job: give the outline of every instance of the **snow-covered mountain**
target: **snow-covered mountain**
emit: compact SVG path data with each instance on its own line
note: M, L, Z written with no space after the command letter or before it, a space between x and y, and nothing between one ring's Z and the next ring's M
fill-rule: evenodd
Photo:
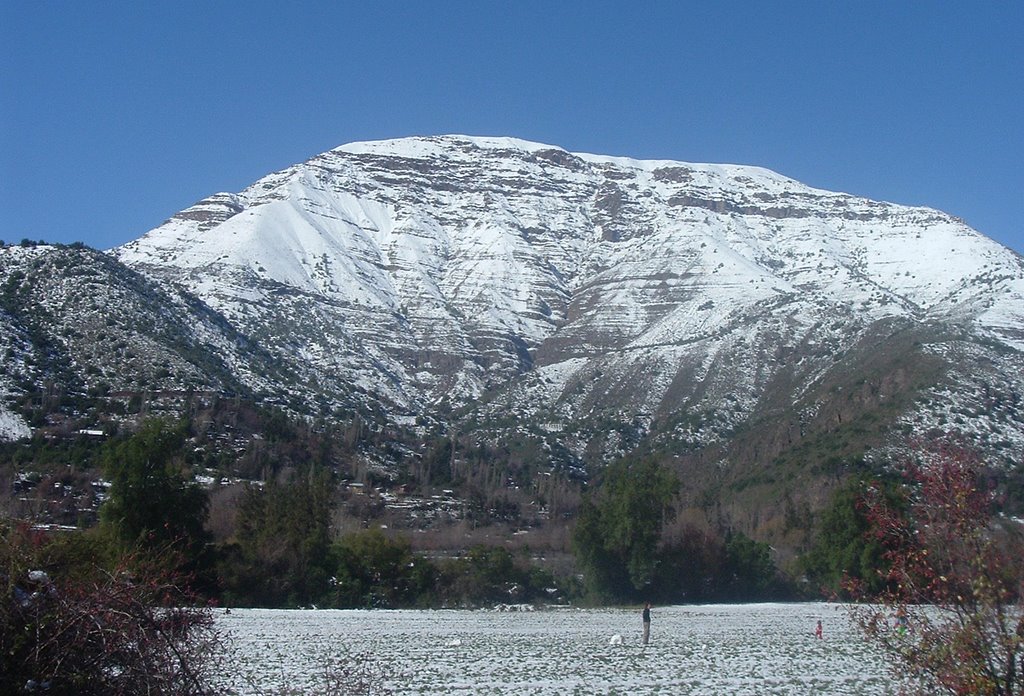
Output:
M239 193L216 193L111 254L180 306L188 297L206 312L208 347L233 380L251 390L327 415L340 409L373 408L407 424L420 417L500 442L530 441L549 456L586 464L636 449L764 465L801 449L803 457L842 457L935 428L961 431L997 455L1018 462L1024 452L1024 259L944 213L818 190L761 168L596 156L514 139L449 136L348 144L261 179ZM263 358L250 363L247 351L257 346Z
M1024 334L1024 259L946 214L815 189L761 168L596 156L514 139L450 136L348 144L266 177L239 193L213 195L114 252L127 266L196 294L244 334L321 386L326 401L357 391L382 402L393 415L444 414L450 408L470 408L475 423L512 419L555 433L579 454L600 437L602 451L622 449L623 428L642 438L655 424L681 421L662 436L706 446L775 408L799 405L795 417L810 420L828 398L817 393L858 346L869 353L892 343L890 335L914 333L913 350L939 363L897 418L923 428L951 421L956 408L985 411L983 393L998 391L1011 402L1022 393ZM968 423L1019 452L1024 444L1024 422L1014 408L998 423Z

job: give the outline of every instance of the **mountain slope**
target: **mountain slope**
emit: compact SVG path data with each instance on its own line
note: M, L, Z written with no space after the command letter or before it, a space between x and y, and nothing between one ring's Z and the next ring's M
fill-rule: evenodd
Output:
M78 410L74 403L121 392L126 393L191 390L257 394L270 383L278 387L288 372L273 365L270 356L237 332L199 300L170 286L162 287L101 252L78 246L27 245L0 247L0 317L4 355L0 380L0 391L8 403L18 402L35 426L51 424L53 413ZM28 434L22 418L7 412L12 435Z

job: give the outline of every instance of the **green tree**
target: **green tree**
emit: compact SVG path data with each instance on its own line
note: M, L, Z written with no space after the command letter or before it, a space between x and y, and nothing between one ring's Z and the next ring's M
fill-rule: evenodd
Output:
M771 558L771 551L768 544L755 541L740 532L733 532L726 535L724 549L726 558L722 594L726 599L746 601L766 599L779 591L778 574L776 567Z
M518 602L525 598L526 590L526 576L515 563L513 556L507 549L491 546L475 546L463 557L457 560L452 569L456 574L451 583L451 589L463 604L477 605L487 602Z
M306 471L284 484L269 482L263 486L252 486L247 489L238 505L235 539L224 551L220 564L221 580L232 603L266 606L294 606L320 602L329 587L330 503L333 487L329 472L310 466Z
M647 459L632 463L624 460L612 464L605 471L596 492L582 503L573 536L574 549L587 579L588 589L599 597L628 598L637 595L654 581L660 558L659 543L664 522L671 511L671 502L678 489L678 479L655 461Z
M708 601L719 599L726 583L725 576L726 557L723 540L710 529L684 524L664 530L659 548L659 562L654 582L643 599L664 602L679 602Z
M868 592L876 593L884 589L883 573L878 572L886 566L883 547L880 541L869 534L870 524L863 501L870 484L860 479L850 479L847 483L834 491L828 505L821 513L813 546L800 560L800 565L814 589L829 594L845 594L845 584L854 579ZM877 490L884 493L894 503L894 487L876 481Z
M101 509L101 527L126 547L161 548L170 543L185 545L190 555L198 555L208 538L204 526L208 510L208 499L204 490L193 482L189 472L183 463L182 451L187 435L187 424L153 420L144 423L136 434L111 443L102 455L102 469L110 482L109 497Z
M421 595L432 586L435 570L427 560L413 556L409 542L403 539L390 539L377 529L346 535L332 546L335 571L332 603L339 607L395 607L415 605Z

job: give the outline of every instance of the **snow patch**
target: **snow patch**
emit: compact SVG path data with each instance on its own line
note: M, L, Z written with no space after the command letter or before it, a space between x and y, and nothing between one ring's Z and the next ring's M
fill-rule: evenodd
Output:
M15 441L31 437L31 430L27 423L20 416L0 407L0 440L7 441Z

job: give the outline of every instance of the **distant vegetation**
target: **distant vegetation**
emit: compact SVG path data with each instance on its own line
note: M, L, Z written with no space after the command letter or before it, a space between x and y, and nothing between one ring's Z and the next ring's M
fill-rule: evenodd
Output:
M9 517L77 527L81 537L106 546L111 554L174 544L198 590L230 605L367 607L452 606L530 602L708 601L789 596L792 592L766 546L735 530L686 522L677 516L679 483L675 474L653 460L616 462L587 486L571 472L543 472L512 451L500 452L462 438L432 436L418 443L397 431L385 431L357 418L348 427L308 424L236 399L195 395L179 406L186 418L148 418L136 429L108 426L105 431L52 429L28 442L1 446ZM152 410L139 401L125 411Z
M612 465L602 474L593 494L586 498L580 510L573 539L577 558L586 579L586 588L592 597L609 601L655 601L666 603L702 601L751 601L792 597L795 592L773 563L768 545L754 541L740 531L726 530L722 533L677 519L672 505L680 484L674 474L650 459L637 461L623 460Z
M57 391L25 395L24 408L41 424L31 441L0 445L6 516L12 519L75 527L116 553L173 543L187 563L177 570L188 573L201 593L230 605L367 607L466 606L506 602L642 602L738 601L844 595L844 582L859 578L870 591L882 590L879 572L887 567L880 545L864 535L869 525L859 502L864 481L874 480L896 489L884 466L846 458L827 470L833 481L814 508L795 495L796 479L706 478L688 456L655 452L618 459L584 477L576 470L553 467L531 439L494 446L423 424L414 429L397 428L353 412L344 423L303 420L243 398L197 392L97 394L72 398ZM731 498L774 495L774 526L757 528L726 511ZM1006 510L1014 510L1020 497L1020 474L989 472ZM784 554L774 545L781 540L796 552Z
M217 398L185 419L150 418L134 432L119 428L98 436L74 432L1 446L9 517L79 527L82 544L100 544L108 555L173 545L194 585L207 596L232 605L370 607L425 606L471 606L507 602L564 601L573 594L566 583L533 561L526 547L505 548L502 539L478 542L473 530L496 523L505 532L520 519L518 500L487 488L489 476L495 488L504 489L504 478L487 466L473 464L486 450L469 453L458 474L440 466L449 463L452 443L429 446L419 465L395 477L355 456L359 449L388 450L375 444L388 438L390 447L404 448L393 433L384 434L357 422L350 428L311 428L270 409L255 409L242 402ZM468 493L442 536L427 549L413 550L411 529L384 529L389 521L407 523L385 508L382 493L412 490L421 484L415 500L430 501L437 485L460 485ZM198 474L223 483L203 486L195 481Z

